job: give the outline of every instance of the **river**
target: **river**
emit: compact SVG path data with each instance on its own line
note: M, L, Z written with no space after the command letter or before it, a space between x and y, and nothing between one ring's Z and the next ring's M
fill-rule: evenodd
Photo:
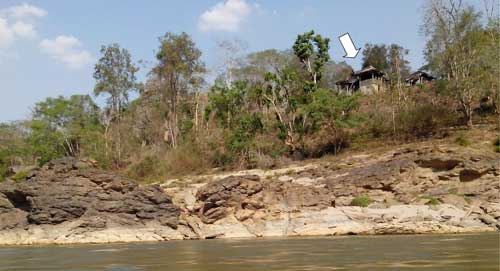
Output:
M0 247L0 271L24 270L69 270L73 271L94 270L119 271L196 270L219 271L294 270L443 270L451 271L467 270L499 270L499 248L500 236L497 232L490 234L458 235L402 235L380 236L355 236L275 239L178 241L155 243L140 243L93 245Z

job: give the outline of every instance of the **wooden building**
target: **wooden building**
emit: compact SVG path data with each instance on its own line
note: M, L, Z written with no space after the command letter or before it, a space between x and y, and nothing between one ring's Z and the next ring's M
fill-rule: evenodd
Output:
M369 66L359 71L353 72L349 78L345 80L341 80L336 82L339 91L344 92L348 94L352 94L357 91L359 91L364 94L371 94L378 91L383 89L387 80L384 73L378 70L372 66Z
M423 84L428 83L434 80L435 78L427 73L423 71L418 71L414 73L413 73L406 78L405 81L405 82L407 86L411 86L419 84Z

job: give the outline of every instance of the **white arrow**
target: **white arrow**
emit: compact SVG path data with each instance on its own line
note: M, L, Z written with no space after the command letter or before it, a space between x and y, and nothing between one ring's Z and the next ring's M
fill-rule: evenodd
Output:
M355 58L359 52L361 50L356 48L348 32L345 34L339 37L339 39L346 53L347 54L343 57L346 58Z

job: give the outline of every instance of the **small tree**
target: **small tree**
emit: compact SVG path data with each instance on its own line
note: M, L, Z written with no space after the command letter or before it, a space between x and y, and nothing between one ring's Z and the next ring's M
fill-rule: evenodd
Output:
M119 165L122 158L122 129L121 125L123 113L127 106L130 92L138 90L138 85L136 82L136 74L139 69L132 63L130 53L115 43L101 48L101 52L102 56L95 66L94 78L96 82L93 93L97 96L104 94L108 96L107 101L107 108L104 115L106 146L106 156L108 155L110 138L109 137L111 125L116 122L116 131L114 134L116 141L116 161Z

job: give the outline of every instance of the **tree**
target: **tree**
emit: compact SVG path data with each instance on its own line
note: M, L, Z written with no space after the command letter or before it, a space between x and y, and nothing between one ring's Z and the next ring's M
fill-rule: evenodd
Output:
M429 64L428 65L434 72L449 81L449 87L459 106L459 110L463 115L463 117L468 127L472 127L472 123L473 106L481 92L480 83L484 70L482 67L484 60L482 62L485 45L485 36L480 21L480 13L476 12L472 7L463 5L462 1L456 0L451 0L446 2L442 0L430 0L426 6L425 21L423 27L425 33L429 39L426 48L426 58Z
M160 45L159 50L156 55L157 64L152 70L151 74L156 83L151 91L158 95L160 102L165 113L165 139L172 147L176 147L178 143L179 131L179 106L183 98L187 97L189 93L197 93L199 88L203 83L203 79L202 75L206 72L205 66L201 59L201 52L189 36L184 32L180 34L166 33L160 40Z
M313 90L317 87L322 75L322 67L328 62L330 58L328 51L329 51L329 43L330 39L324 38L319 34L315 34L312 30L303 34L299 34L292 48L295 54L303 64L309 74L309 80L305 86L306 90Z
M321 88L336 89L336 82L340 80L344 80L348 78L353 72L353 68L345 62L341 62L337 63L333 61L329 61L329 62L325 64L324 69L322 81L320 85Z
M248 161L250 160L250 150L257 132L261 131L263 127L261 111L255 107L254 99L255 95L253 92L258 91L248 80L241 80L235 81L229 88L222 80L217 80L209 93L209 104L206 109L207 116L212 115L225 130L228 131L225 142L226 147L231 153L236 154Z
M362 69L372 66L377 69L381 71L386 71L389 67L389 63L387 59L388 49L386 45L382 44L371 44L369 43L365 45L363 52L362 65Z
M222 72L226 86L229 87L235 79L233 74L235 70L239 68L242 64L242 54L248 46L245 42L237 39L232 40L228 40L218 41L217 44L219 50L220 58L222 63L220 68Z
M96 155L100 146L97 146L101 129L99 121L99 111L97 106L88 95L74 95L67 99L61 96L57 98L48 98L44 101L36 104L33 111L33 120L28 124L31 130L27 140L31 144L34 153L39 159L39 164L43 164L53 159L65 156L79 157L82 153Z
M22 122L17 123L12 123L6 124L0 123L0 182L5 177L13 173L10 169L14 166L17 166L31 163L32 158L31 147L26 143L27 131Z
M409 54L409 50L397 44L391 44L388 50L387 61L389 65L388 70L389 79L394 87L395 84L398 91L401 97L402 89L402 80L409 75L410 71L409 62L404 57Z
M130 53L115 43L108 46L102 46L101 51L102 56L95 66L94 78L96 82L93 93L97 96L104 94L108 95L107 102L107 110L105 111L104 122L106 127L105 131L106 145L106 156L108 155L109 143L110 139L109 136L112 128L111 124L116 123L116 130L113 137L116 141L116 146L115 150L116 156L116 161L119 165L122 158L122 132L121 123L123 113L127 106L130 93L139 89L136 80L136 74L139 70L132 62Z

